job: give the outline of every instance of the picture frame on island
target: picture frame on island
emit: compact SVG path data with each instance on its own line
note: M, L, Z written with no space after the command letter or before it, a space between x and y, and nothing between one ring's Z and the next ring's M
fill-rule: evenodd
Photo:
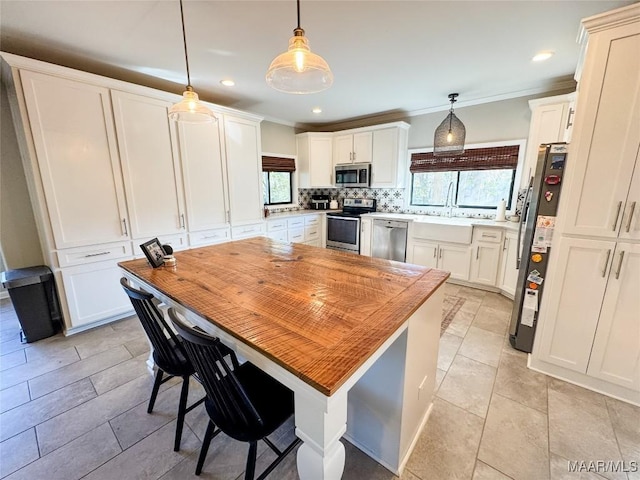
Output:
M165 252L157 237L150 240L140 245L142 250L150 264L153 268L157 268L163 265L164 261Z

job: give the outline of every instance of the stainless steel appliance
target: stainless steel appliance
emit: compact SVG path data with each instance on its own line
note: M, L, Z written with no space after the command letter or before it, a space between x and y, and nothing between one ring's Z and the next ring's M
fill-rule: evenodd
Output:
M371 163L355 163L353 164L339 164L335 166L335 179L336 187L370 187Z
M327 248L360 253L360 216L365 213L375 212L376 208L376 199L345 199L342 212L331 212L327 213Z
M532 352L539 307L541 302L550 251L550 245L556 218L568 145L563 143L540 144L535 177L531 178L520 221L520 228L518 236L518 244L521 248L517 257L517 267L519 271L509 332L511 345L516 349L526 352Z
M310 208L314 210L327 210L329 207L329 201L330 203L329 195L312 195L310 203Z
M408 222L391 220L375 219L373 223L372 256L396 261L405 262L406 254L407 232Z

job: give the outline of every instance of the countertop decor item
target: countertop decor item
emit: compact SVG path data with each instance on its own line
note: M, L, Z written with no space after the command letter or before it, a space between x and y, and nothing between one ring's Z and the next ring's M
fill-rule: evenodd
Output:
M338 205L338 201L334 199L332 200L331 201L329 207L332 210L337 210L339 208Z
M498 203L495 220L497 222L502 222L506 221L505 212L506 214L506 203L504 199L503 199Z
M187 78L187 85L183 95L183 99L171 107L168 115L171 120L187 123L208 123L216 121L217 119L211 110L204 106L199 100L198 94L194 91L190 83L190 75L187 50L185 27L184 21L183 2L180 0L180 8L184 48Z
M466 129L463 123L457 117L454 113L453 104L457 101L458 93L452 93L448 95L451 103L449 114L437 128L434 135L434 144L433 155L438 156L457 155L463 153L466 133Z
M326 61L321 57L311 52L304 30L300 26L300 0L297 0L297 26L294 30L294 36L290 38L287 52L278 55L272 62L266 74L266 83L274 89L287 93L298 94L304 94L320 92L330 87L333 82L333 75Z

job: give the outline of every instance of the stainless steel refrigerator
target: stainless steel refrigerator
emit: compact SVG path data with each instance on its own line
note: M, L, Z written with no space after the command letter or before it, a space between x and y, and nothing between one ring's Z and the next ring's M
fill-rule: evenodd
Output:
M531 178L522 210L518 238L519 252L517 262L519 271L509 332L511 345L516 349L526 352L532 351L539 310L544 289L552 238L554 230L562 184L568 145L563 143L540 144L535 176Z

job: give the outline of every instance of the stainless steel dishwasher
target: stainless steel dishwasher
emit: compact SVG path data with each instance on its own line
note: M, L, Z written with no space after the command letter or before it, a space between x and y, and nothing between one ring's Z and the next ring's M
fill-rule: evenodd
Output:
M373 223L372 256L396 261L405 262L406 254L407 232L408 223L403 221L376 219Z

